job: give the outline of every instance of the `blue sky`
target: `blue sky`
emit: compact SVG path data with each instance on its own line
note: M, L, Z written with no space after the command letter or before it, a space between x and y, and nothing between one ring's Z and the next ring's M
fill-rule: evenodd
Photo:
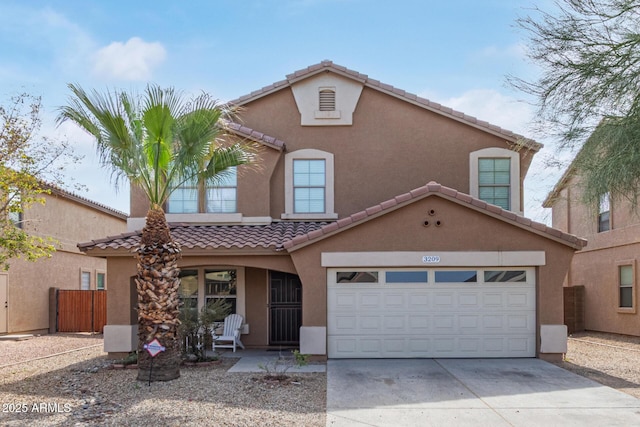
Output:
M69 176L89 189L78 194L128 213L128 188L115 190L107 173L99 170L91 139L69 124L56 128L54 122L57 107L65 104L68 93L66 85L71 82L100 90L109 88L132 89L142 88L148 82L174 86L189 92L207 91L222 101L233 99L284 78L289 73L327 59L379 80L543 142L547 147L537 156L526 183L525 196L525 215L545 222L549 216L539 206L561 172L545 167L544 159L555 155L553 142L531 131L529 125L535 109L523 101L527 98L504 85L507 73L532 79L537 71L525 58L525 36L514 27L516 16L528 14L533 4L545 8L551 0L453 0L446 2L431 0L245 0L153 1L87 0L41 1L2 0L0 6L0 102L6 103L11 96L24 91L41 97L45 108L43 133L70 140L85 160L68 171Z

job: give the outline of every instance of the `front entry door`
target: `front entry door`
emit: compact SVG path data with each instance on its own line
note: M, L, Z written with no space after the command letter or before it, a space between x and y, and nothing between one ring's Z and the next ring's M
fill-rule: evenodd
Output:
M302 321L302 288L299 276L282 272L270 271L270 299L269 303L270 311L270 345L295 345L299 344L299 332Z
M0 274L0 333L7 333L8 304L8 274Z

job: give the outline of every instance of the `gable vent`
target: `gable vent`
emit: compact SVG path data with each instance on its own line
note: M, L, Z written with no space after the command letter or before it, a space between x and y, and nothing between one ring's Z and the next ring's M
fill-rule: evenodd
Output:
M324 89L319 91L319 111L335 111L335 90Z

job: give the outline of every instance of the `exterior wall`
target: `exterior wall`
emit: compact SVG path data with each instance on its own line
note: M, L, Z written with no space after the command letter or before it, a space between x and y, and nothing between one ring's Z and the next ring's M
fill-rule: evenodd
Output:
M87 271L91 273L91 288L96 290L96 272L106 272L107 268L105 259L91 257L83 254L64 251L57 251L51 258L38 260L34 263L22 260L14 260L10 261L8 295L8 333L29 332L47 333L49 329L49 288L54 287L61 289L80 290L80 271ZM107 287L109 286L107 277Z
M126 231L126 222L123 218L69 199L55 193L45 196L46 204L33 206L23 214L24 228L29 233L44 237L51 237L59 241L57 251L49 258L30 262L20 259L11 260L9 269L7 333L28 332L47 332L49 328L49 287L56 287L62 289L81 289L81 271L91 272L91 289L96 289L96 273L107 273L107 264L106 259L91 257L80 252L76 246L77 242L82 242ZM110 287L108 273L106 278L106 288Z
M250 333L243 337L243 343L248 346L255 347L268 346L269 342L269 310L268 306L269 296L269 283L268 270L253 268L247 268L245 272L246 314L245 322L250 325Z
M518 229L497 219L492 218L438 197L432 196L399 210L369 221L335 236L293 251L291 255L303 283L303 326L325 326L327 321L326 268L321 267L319 261L322 252L410 251L545 251L547 263L537 269L537 326L545 324L558 325L563 323L562 286L574 249L527 231ZM427 211L436 210L435 218L442 221L442 227L423 227Z
M224 266L229 267L244 267L245 295L245 323L249 325L248 334L243 334L242 339L245 345L253 347L263 347L268 345L269 339L268 290L269 282L268 269L296 274L295 268L288 254L277 255L249 256L235 255L190 255L189 250L185 250L179 264L179 268L210 267ZM137 305L137 296L132 279L136 273L136 259L132 256L109 257L108 270L109 281L107 305L107 325L137 325L137 313L134 309Z
M628 201L614 199L611 203L611 230L597 233L597 213L593 207L585 205L581 199L581 191L579 175L569 179L552 206L553 227L584 237L588 240L588 245L576 253L571 264L567 286L585 286L585 329L640 336L640 314L637 309L638 305L638 280L636 272L633 298L635 310L619 309L618 263L624 261L637 267L640 256L640 246L637 242L640 237L640 218Z
M307 147L335 154L335 212L341 218L433 181L469 194L469 153L489 147L511 148L507 142L498 137L369 88L364 87L353 116L353 125L341 126L302 126L300 115L291 89L287 88L244 105L241 115L243 125L285 141L287 154ZM285 183L283 154L269 147L263 147L259 167L240 175L238 182L238 211L246 216L269 216L278 220L285 211ZM138 191L131 191L131 217L144 217L148 204ZM520 150L520 206L522 206L523 181L533 156L529 151Z
M469 153L483 148L494 147L509 148L505 141L487 133L365 87L356 108L352 126L301 126L299 113L290 90L283 90L245 105L242 117L244 124L267 134L284 140L289 153L305 148L312 148L333 153L335 157L335 210L341 218L402 193L421 186L432 180L469 194ZM271 217L278 218L284 211L284 170L280 165L274 173L271 183ZM521 163L521 183L526 173L532 156L524 150L520 153ZM366 183L367 185L344 185L344 183Z

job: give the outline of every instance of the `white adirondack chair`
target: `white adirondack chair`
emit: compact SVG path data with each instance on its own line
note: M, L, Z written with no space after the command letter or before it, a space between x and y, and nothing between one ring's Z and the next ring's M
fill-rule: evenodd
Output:
M215 332L212 332L212 350L214 351L218 348L232 348L235 353L237 345L243 349L245 348L240 339L242 323L243 323L243 316L238 314L231 314L225 318L224 322L223 333L221 336L215 335Z

